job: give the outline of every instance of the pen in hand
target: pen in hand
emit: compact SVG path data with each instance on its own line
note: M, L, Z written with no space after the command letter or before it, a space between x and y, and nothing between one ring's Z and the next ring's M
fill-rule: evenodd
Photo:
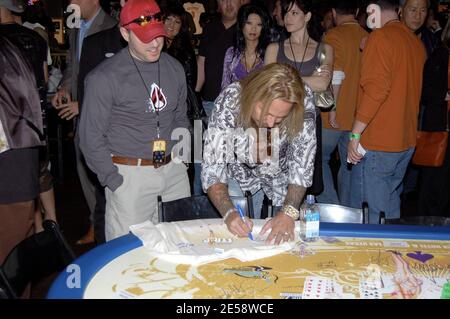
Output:
M246 223L246 218L240 206L238 204L236 207L240 216L244 223ZM248 233L248 238L253 241L254 240L251 232Z

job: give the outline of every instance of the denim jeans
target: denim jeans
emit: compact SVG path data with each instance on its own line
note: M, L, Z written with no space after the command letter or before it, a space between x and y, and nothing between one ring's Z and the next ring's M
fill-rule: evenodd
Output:
M351 172L347 166L347 148L349 140L349 131L341 131L332 129L322 128L322 167L324 187L323 192L317 196L318 203L339 204L349 206L350 204L350 179ZM340 167L338 172L337 181L338 193L334 186L333 178L329 163L332 154L337 146L340 159Z
M194 173L193 190L193 194L196 195L200 195L204 194L202 187L201 180L201 163L194 163ZM209 118L211 114L214 107L214 101L203 101L202 104L206 114L207 114L208 118Z
M369 223L378 223L378 217L380 212L384 212L387 219L391 219L400 218L400 196L403 186L403 179L408 165L415 148L411 148L406 151L400 152L392 152L368 151L360 163L354 166L352 170L352 206L361 208L362 202L367 201L369 208Z
M256 219L260 219L261 217L261 211L263 203L264 195L263 189L259 189L255 194L252 194L254 217ZM230 196L245 196L238 182L233 179L229 179L228 184L228 191Z

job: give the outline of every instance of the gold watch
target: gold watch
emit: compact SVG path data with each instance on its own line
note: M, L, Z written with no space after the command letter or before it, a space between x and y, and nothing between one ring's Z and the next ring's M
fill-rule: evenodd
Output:
M290 205L284 205L281 211L288 216L292 218L293 218L294 221L299 219L300 215L299 210Z

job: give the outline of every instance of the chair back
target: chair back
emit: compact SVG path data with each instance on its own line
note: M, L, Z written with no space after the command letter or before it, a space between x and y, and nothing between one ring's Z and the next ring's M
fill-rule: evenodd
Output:
M0 290L4 290L0 294L9 298L19 298L23 293L28 284L32 281L44 278L53 273L61 271L75 259L75 255L60 231L58 226L54 221L46 220L43 223L44 231L33 235L25 239L15 246L6 258L4 262L0 267Z
M245 215L253 220L254 216L254 212L253 201L251 193L252 192L246 191L244 196L230 196L230 198L236 208L239 205L242 209Z
M316 203L320 213L320 222L343 223L352 223L359 224L368 223L368 212L366 208L353 208L345 206L340 205L330 204Z
M344 223L354 223L365 224L369 223L369 213L368 206L366 202L364 202L361 209L348 207L340 205L331 204L315 203L319 209L321 222ZM265 196L263 202L261 218L273 217L273 205L271 200ZM383 213L381 213L379 223L382 224L384 223Z
M210 200L207 195L198 195L171 201L163 202L161 196L158 196L158 214L159 222L171 222L198 219L223 218ZM244 197L230 197L234 205L239 205L248 217L253 218L253 204L251 195L248 191Z
M274 209L272 200L270 200L264 193L263 203L261 213L261 219L265 219L269 217L273 217L274 211L273 213L273 209Z

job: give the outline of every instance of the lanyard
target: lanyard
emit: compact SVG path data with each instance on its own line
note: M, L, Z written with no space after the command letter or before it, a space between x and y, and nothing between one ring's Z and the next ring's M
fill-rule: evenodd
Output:
M147 92L149 97L149 101L148 102L150 106L153 103L155 112L156 113L157 131L157 138L160 139L160 131L159 112L160 103L159 94L156 94L156 103L152 102L152 95L147 85L146 84L144 79L129 49L128 51L131 59L136 69ZM158 69L158 88L160 88L160 66L159 59L157 63ZM149 106L145 112L149 112L150 107Z

